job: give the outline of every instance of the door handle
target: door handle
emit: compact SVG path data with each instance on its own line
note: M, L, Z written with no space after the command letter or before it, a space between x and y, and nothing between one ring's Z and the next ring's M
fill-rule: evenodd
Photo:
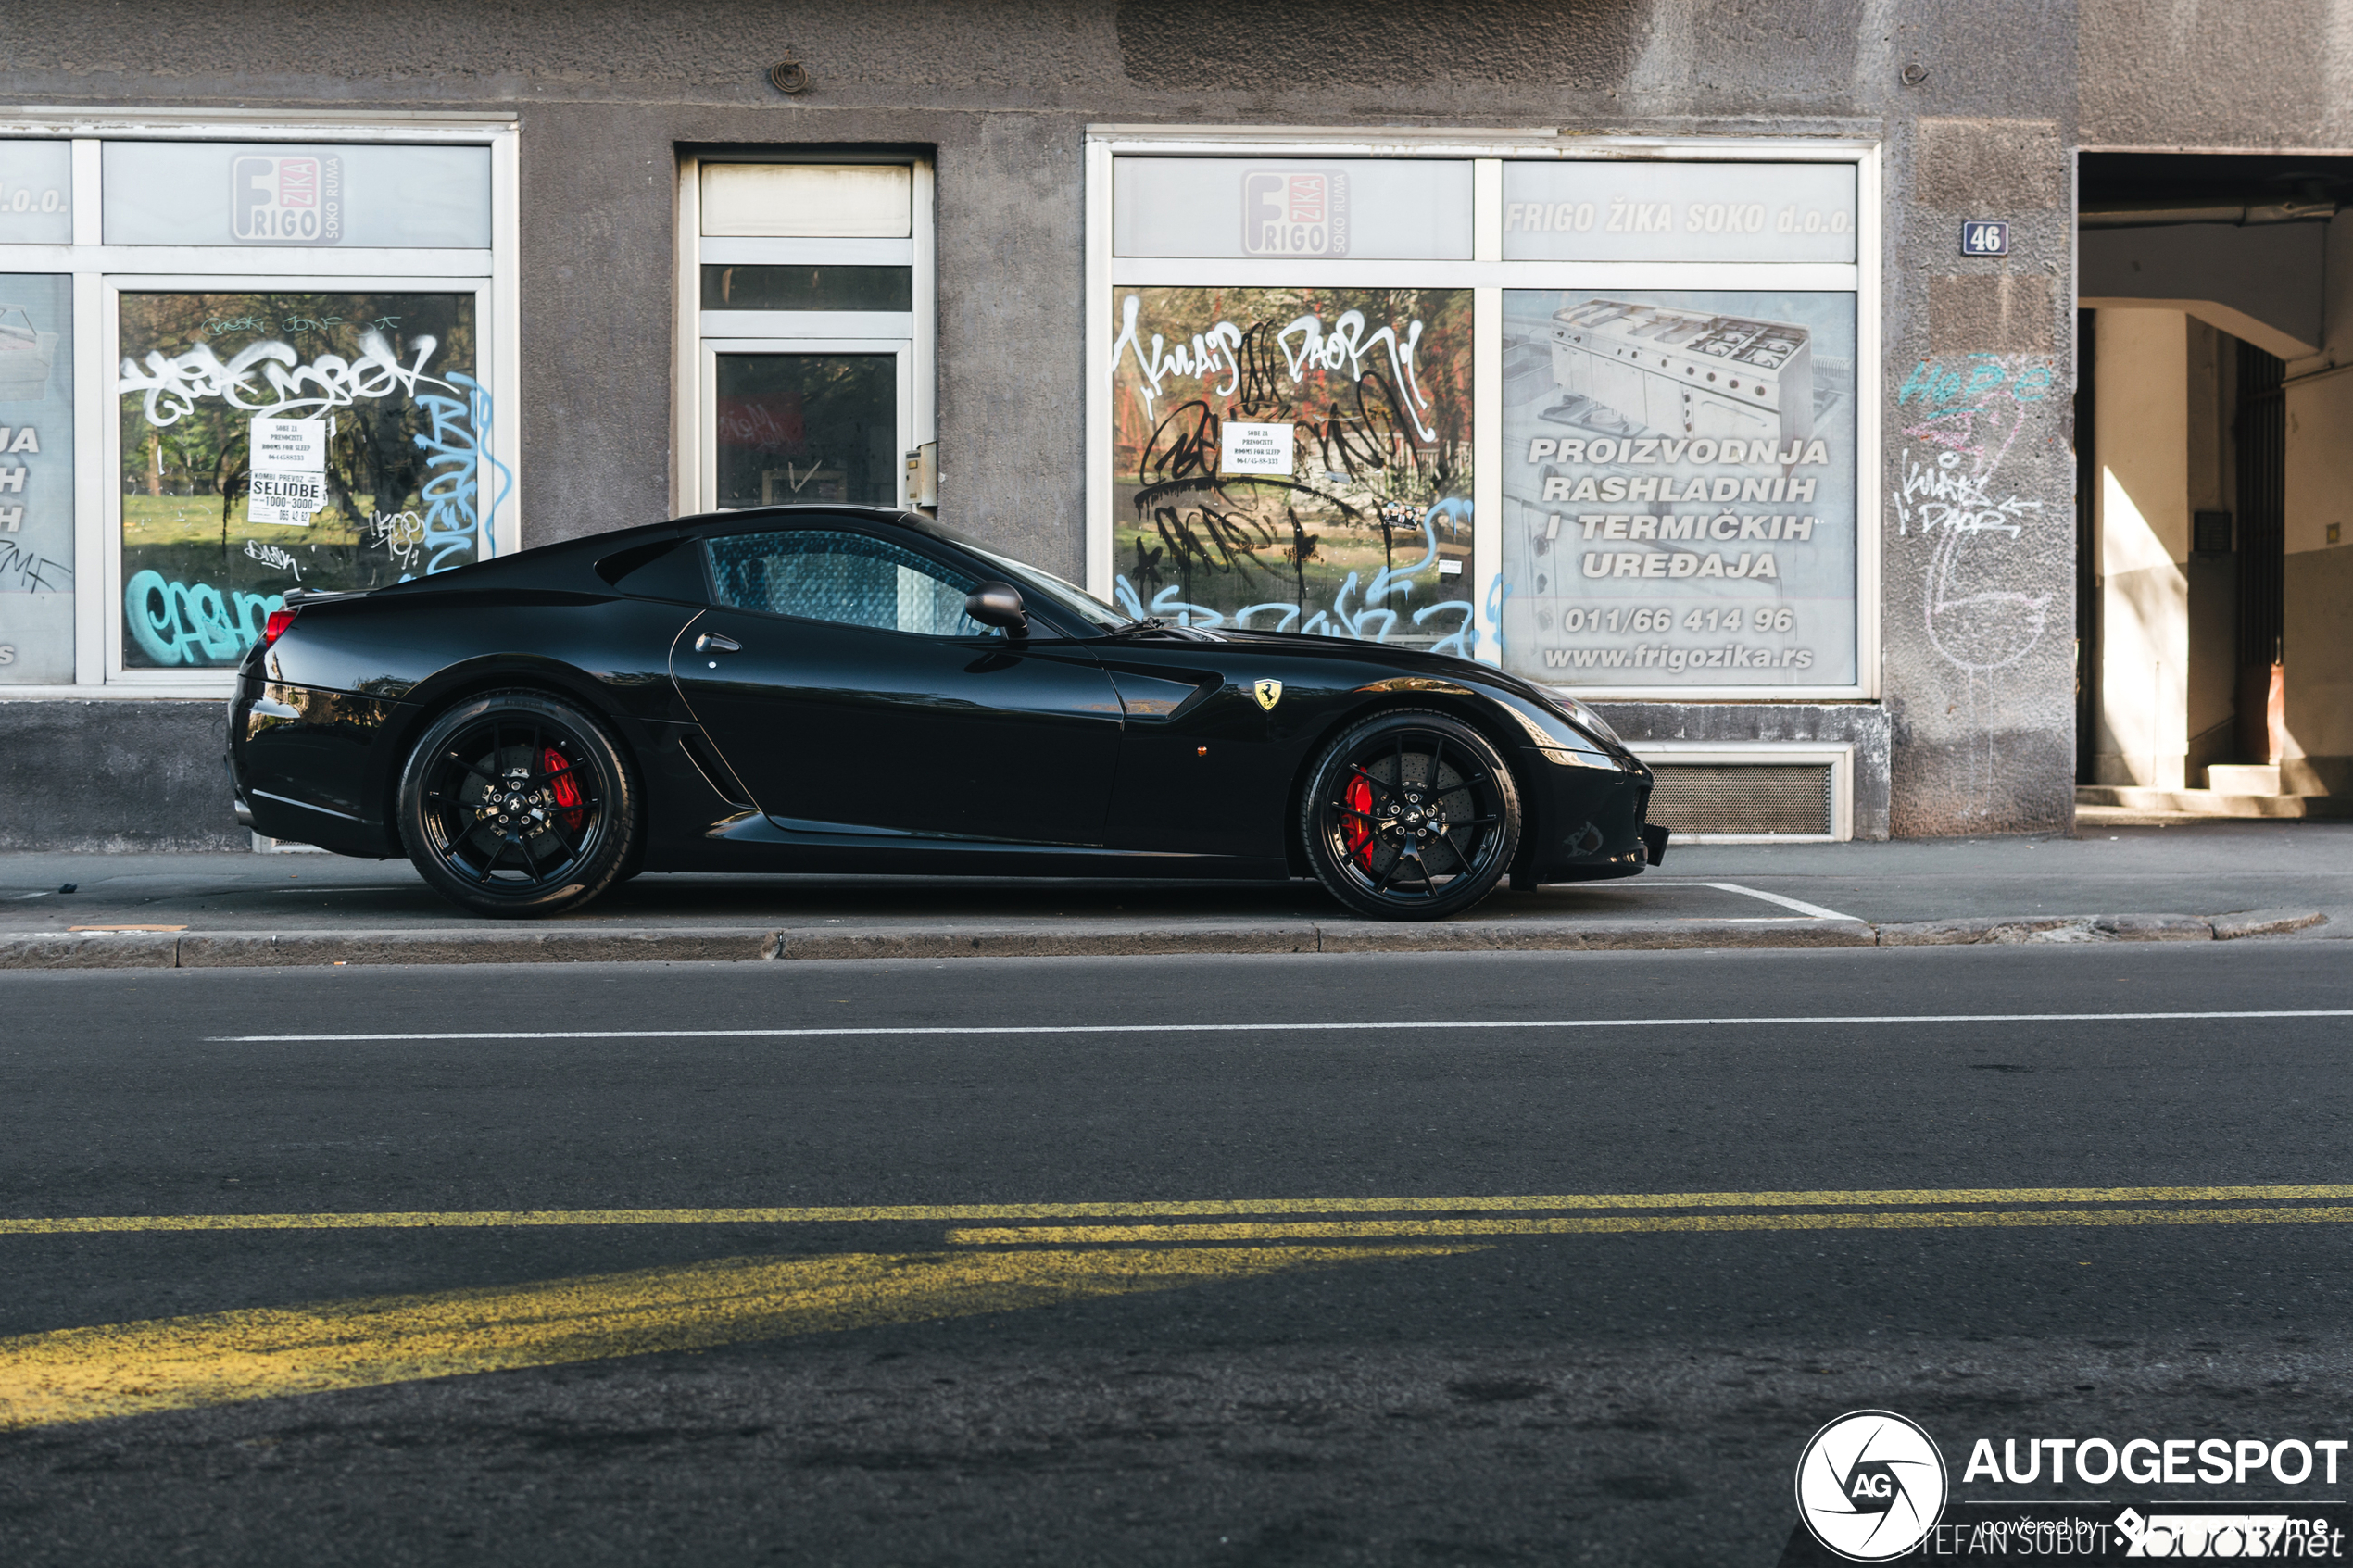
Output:
M698 652L721 651L725 652L740 651L741 645L732 638L721 633L707 633L698 636L694 645L695 650Z

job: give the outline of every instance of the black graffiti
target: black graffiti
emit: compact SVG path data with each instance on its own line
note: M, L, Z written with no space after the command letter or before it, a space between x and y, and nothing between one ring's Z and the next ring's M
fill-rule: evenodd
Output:
M15 540L0 540L0 582L8 583L14 590L28 592L62 592L71 586L72 570L66 563L43 557L29 550Z

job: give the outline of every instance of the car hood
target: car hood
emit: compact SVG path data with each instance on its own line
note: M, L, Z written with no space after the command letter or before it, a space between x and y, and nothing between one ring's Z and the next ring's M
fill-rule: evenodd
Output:
M1263 650L1269 656L1314 659L1362 669L1368 682L1403 677L1449 682L1490 694L1504 693L1557 713L1565 707L1562 696L1492 665L1453 655L1356 639L1304 633L1231 628L1164 627L1157 632L1127 634L1158 642L1163 638ZM1613 754L1632 755L1612 733L1592 736ZM1567 717L1582 731L1591 728L1572 710L1582 703L1569 703Z

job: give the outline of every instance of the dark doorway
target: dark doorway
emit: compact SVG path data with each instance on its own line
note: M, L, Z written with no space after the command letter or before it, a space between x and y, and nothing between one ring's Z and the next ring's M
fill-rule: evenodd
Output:
M2095 498L2099 474L2095 441L2096 311L2078 309L2073 429L2075 457L2076 555L2075 590L2076 597L2075 688L2076 782L2081 784L2095 784L2095 757L2096 750L2099 593L2096 573Z
M2261 764L2273 759L2274 742L2270 717L2278 671L2284 667L2284 361L2244 341L2237 345L2238 398L2234 430L2238 534L2237 678L2235 691L2236 747L2242 759Z

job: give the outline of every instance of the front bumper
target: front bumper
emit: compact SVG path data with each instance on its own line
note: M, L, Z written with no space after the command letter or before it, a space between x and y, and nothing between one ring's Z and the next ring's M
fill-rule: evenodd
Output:
M1523 824L1523 845L1515 877L1541 883L1609 879L1638 874L1664 856L1665 832L1644 822L1654 777L1638 761L1595 759L1561 761L1564 753L1533 749L1523 753L1522 778L1530 784Z

